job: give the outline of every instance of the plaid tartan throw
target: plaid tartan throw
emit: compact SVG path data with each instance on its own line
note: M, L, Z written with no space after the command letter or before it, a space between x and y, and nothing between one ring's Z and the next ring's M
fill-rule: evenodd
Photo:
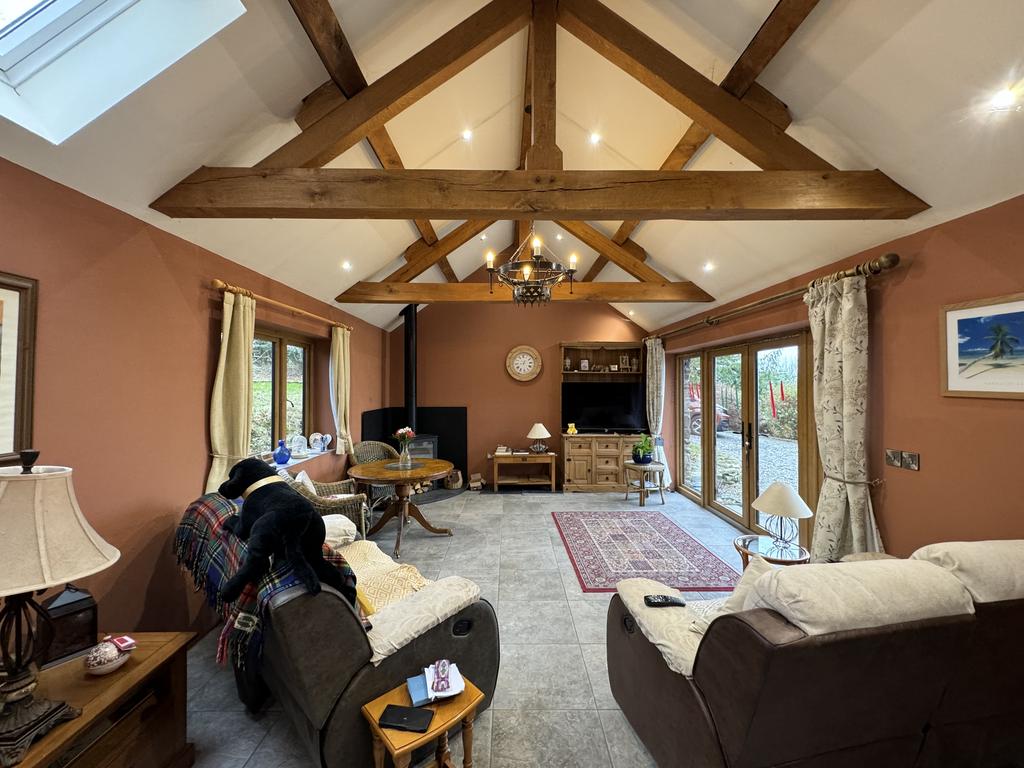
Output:
M222 664L229 658L236 668L244 668L247 663L258 663L262 647L262 621L271 599L280 592L302 584L287 563L276 564L258 585L248 585L240 598L233 604L225 604L220 597L221 586L236 572L246 552L246 543L223 529L223 523L239 509L235 503L214 492L201 497L188 507L177 529L174 546L178 564L190 571L196 591L205 590L207 601L226 621L218 642L217 661ZM343 556L324 544L324 557L354 586L357 578Z

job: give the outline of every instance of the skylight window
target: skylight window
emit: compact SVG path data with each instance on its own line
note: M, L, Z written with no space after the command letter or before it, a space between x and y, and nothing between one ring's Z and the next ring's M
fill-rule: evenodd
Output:
M246 12L240 0L39 0L0 0L0 115L57 145Z

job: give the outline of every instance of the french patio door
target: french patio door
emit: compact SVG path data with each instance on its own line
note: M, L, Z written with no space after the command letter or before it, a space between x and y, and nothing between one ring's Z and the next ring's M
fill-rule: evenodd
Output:
M806 500L816 491L817 453L812 434L806 335L800 335L714 349L680 358L680 478L683 491L719 513L754 531L763 532L761 515L750 505L773 481L782 481L794 487ZM806 540L807 531L801 530L801 538Z

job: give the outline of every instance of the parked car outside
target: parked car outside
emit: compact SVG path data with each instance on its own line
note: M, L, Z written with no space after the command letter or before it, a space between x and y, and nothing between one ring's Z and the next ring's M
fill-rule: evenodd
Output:
M702 433L701 399L689 399L689 416L690 430L691 434L698 435ZM715 403L715 428L718 433L729 429L730 418L727 412L719 405Z

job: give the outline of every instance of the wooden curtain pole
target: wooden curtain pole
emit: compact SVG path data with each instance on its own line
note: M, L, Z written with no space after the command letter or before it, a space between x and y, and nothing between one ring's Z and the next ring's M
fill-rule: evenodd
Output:
M352 327L305 310L284 303L279 301L255 294L249 290L229 284L219 279L213 279L210 284L215 289L251 297L259 303L268 304L304 317L324 323L328 325L347 329L351 331Z
M810 288L828 284L845 278L863 275L875 275L896 267L900 260L897 253L888 253L876 259L870 260L856 266L814 279L806 286L802 286L751 302L662 334L660 338L665 339L690 332L698 329L716 326L722 321L753 312L766 306L782 302L803 295Z

